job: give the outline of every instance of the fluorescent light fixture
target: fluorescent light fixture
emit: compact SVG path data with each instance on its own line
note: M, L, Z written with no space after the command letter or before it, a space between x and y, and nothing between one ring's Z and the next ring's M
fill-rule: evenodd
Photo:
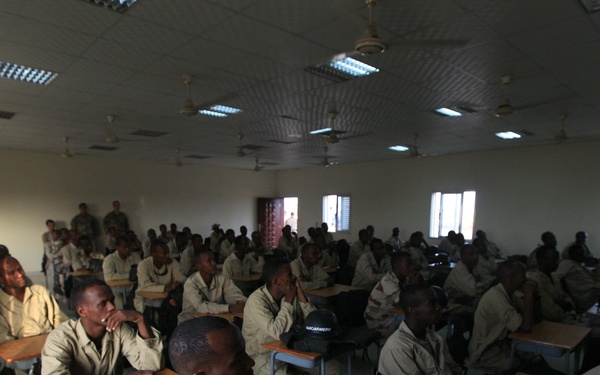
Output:
M393 151L401 152L408 151L409 149L408 147L399 145L395 145L397 146L391 146L387 148Z
M379 72L379 69L376 68L349 57L344 57L344 58L331 61L329 64L331 67L344 73L357 77L365 76L374 73Z
M199 113L202 114L210 116L219 117L227 117L228 115L241 113L242 111L243 110L232 107L221 105L215 105L206 110L200 110Z
M328 127L329 128L326 128L310 131L309 134L314 135L326 133L331 131L332 129Z
M0 77L42 85L47 85L59 74L50 71L18 65L7 62L0 61Z
M229 115L227 114L210 110L200 110L199 113L205 115L217 117L226 117Z
M516 139L521 138L521 135L517 133L510 131L506 131L508 132L502 132L496 133L496 136L503 139L507 140L508 139Z
M139 0L82 0L88 3L102 7L108 10L114 11L119 13L123 13L129 9L132 5Z
M442 107L443 108L439 108L435 109L435 112L439 113L439 114L451 117L458 117L463 115L462 113L448 108Z

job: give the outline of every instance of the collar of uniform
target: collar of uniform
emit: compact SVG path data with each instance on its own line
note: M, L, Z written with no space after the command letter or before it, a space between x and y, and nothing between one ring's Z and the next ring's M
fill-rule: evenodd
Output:
M77 337L77 340L81 348L85 348L86 346L91 345L95 349L97 348L91 339L90 339L81 322L81 319L77 319L74 329ZM102 350L104 351L106 347L107 342L113 341L113 336L114 332L110 332L106 331L102 339ZM120 327L117 327L118 330Z

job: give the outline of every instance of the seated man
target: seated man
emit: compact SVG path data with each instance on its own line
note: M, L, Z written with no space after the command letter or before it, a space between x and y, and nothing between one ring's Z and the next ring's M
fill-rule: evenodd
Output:
M256 256L273 255L272 251L268 249L262 241L262 236L259 231L254 231L251 235L251 240L249 244L251 251L251 256Z
M204 241L201 235L197 234L193 234L191 238L191 246L188 246L181 255L180 262L180 270L183 275L187 277L194 273L196 271L194 267L194 253L201 250L204 244Z
M60 237L61 235L59 229L54 229L51 234L51 241L45 243L44 247L44 251L47 258L47 261L45 265L46 275L49 285L52 285L54 292L61 295L63 294L62 288L63 270L63 265L61 249L62 249L64 245Z
M542 245L538 245L530 254L528 258L527 267L530 270L534 270L538 268L536 254L538 249L543 246L549 247L556 248L557 244L557 240L555 236L552 232L547 231L541 235Z
M370 252L362 255L357 264L352 282L352 286L359 287L371 291L375 285L385 274L391 270L390 258L385 253L385 245L381 239L374 238L370 244Z
M293 274L300 280L300 284L303 290L313 290L333 285L334 281L322 267L318 265L319 257L320 254L318 246L314 243L307 243L302 247L300 256L291 262L290 265Z
M369 253L369 232L365 229L359 230L359 239L355 242L352 245L349 252L349 256L347 261L347 265L351 267L356 267L358 261L363 254Z
M537 282L541 300L542 318L546 320L568 324L575 324L576 320L570 313L574 308L567 293L563 289L559 281L554 278L552 274L559 268L559 253L555 248L543 246L537 250L536 254L538 266L537 270L527 272L527 278L531 279Z
M116 310L111 289L102 280L90 280L74 285L71 300L79 319L66 321L50 333L42 351L42 374L114 374L119 375L123 373L123 363L122 358L126 357L130 364L138 370L158 371L162 364L162 343L159 332L146 325L143 315L135 311L125 310ZM131 322L137 326L137 333L128 325L123 322Z
M552 274L556 280L564 280L566 287L566 291L574 301L576 309L581 312L587 311L591 307L597 302L597 298L593 294L594 281L591 272L586 269L582 264L586 260L585 251L581 246L575 245L569 249L569 259L565 259L559 264L558 269Z
M391 246L394 252L395 251L400 251L403 246L404 246L404 242L401 240L399 236L400 232L398 227L394 227L393 230L391 237L385 242L385 244Z
M328 225L326 222L322 222L321 226L322 234L324 235L326 242L332 244L335 242L331 233L329 232L328 231Z
M307 315L316 309L309 301L302 289L299 282L292 273L290 265L284 258L273 258L265 263L262 274L267 283L254 292L248 299L247 306L244 310L243 336L246 340L246 351L255 362L253 369L255 375L266 375L270 373L270 351L263 347L263 343L279 340L282 333L289 331L293 324L302 324ZM339 365L334 361L327 361L326 366L326 374L339 374ZM274 373L278 375L286 375L287 365L280 361L275 361Z
M187 238L187 235L183 232L178 232L175 236L173 241L168 244L169 248L169 257L179 262L183 253L188 249L192 247Z
M386 342L381 352L377 371L383 375L397 375L404 374L408 375L423 374L453 374L457 375L462 373L461 367L456 363L448 352L448 348L444 340L429 327L439 321L441 314L441 309L434 292L426 283L407 286L400 295L400 305L405 312L406 318Z
M422 238L418 232L415 232L411 234L409 241L408 246L403 248L402 251L406 252L411 254L411 267L418 271L427 269L429 263L423 252L421 248Z
M116 226L112 225L113 226L110 226L106 235L106 246L105 248L106 254L110 254L114 252L116 248L116 243L118 235L119 237L118 231Z
M282 228L282 235L279 239L277 249L286 253L291 257L295 257L297 252L300 248L300 244L298 240L297 235L294 231L292 234L292 229L290 225L287 225Z
M143 249L144 257L146 257L150 256L150 245L154 242L158 240L155 229L148 229L147 234L147 238L145 239L144 240L142 245Z
M238 328L223 318L211 316L207 316L181 323L175 330L169 341L169 359L178 375L192 375L196 374L213 375L242 375L251 373L254 362L245 351L245 342Z
M144 257L143 247L141 242L138 238L135 232L131 230L127 230L125 235L128 239L130 244L130 249L132 253L137 253L140 258L143 259Z
M225 238L220 244L219 250L220 252L220 259L224 260L228 257L234 252L235 248L235 241L236 237L233 229L228 229L225 233Z
M78 238L79 236L77 230L69 230L66 239L66 244L60 251L62 255L63 263L63 272L67 272L71 269L72 263L72 258L81 251L78 247Z
M233 242L235 248L234 252L225 259L222 271L224 275L230 278L236 276L248 275L252 273L261 273L264 262L264 258L259 258L261 262L258 261L249 254L249 240L247 237L237 236Z
M132 266L137 265L141 260L137 254L130 252L129 243L128 239L124 236L118 236L115 243L116 245L116 251L106 257L103 263L103 272L105 281L116 280L128 280ZM124 303L121 292L113 290L113 294L115 295L115 305L118 309L122 309Z
M486 245L488 252L490 256L496 259L504 259L506 258L502 251L499 249L495 243L488 240L486 233L482 230L477 230L476 233L476 237Z
M195 260L197 272L188 278L184 285L182 312L178 318L179 323L192 318L195 313L209 313L213 314L222 313L232 313L239 314L243 313L246 299L238 287L228 278L221 274L217 273L217 266L212 251L207 247L195 253Z
M493 276L497 269L497 263L495 262L495 258L491 257L489 254L486 242L476 237L471 244L477 249L479 253L479 257L478 266L484 269Z
M57 302L46 288L40 285L28 285L28 280L19 262L9 255L0 257L0 283L2 287L0 291L0 342L44 334L46 334L68 319L66 315L62 313Z
M504 371L511 369L510 355L511 351L511 344L507 336L510 331L530 332L532 328L534 315L538 315L534 310L534 302L537 286L534 280L527 280L525 276L526 269L525 265L515 260L508 260L499 265L497 273L499 283L484 294L475 312L474 326L472 336L469 345L469 358L466 364L470 367L483 368L487 370ZM518 302L514 293L519 290L523 290L522 304L523 308L521 313L517 310ZM539 307L539 302L535 307Z
M161 242L157 241L151 245L151 256L139 262L137 267L138 285L134 302L135 309L139 312L143 313L143 298L137 292L147 291L148 292L169 292L185 282L186 277L181 274L178 262L169 257L169 249L167 245Z
M593 254L588 247L587 242L588 237L587 233L583 231L578 231L575 236L575 241L568 244L563 250L561 254L562 259L569 259L569 248L574 245L580 245L584 250L584 254L586 258L586 262L596 260Z
M326 241L325 236L321 233L317 233L314 238L314 244L316 244L319 250L319 258L318 265L322 267L331 267L338 268L340 259L335 245Z
M368 304L364 314L365 320L369 329L377 329L381 334L383 338L390 336L394 330L394 317L389 313L389 309L398 303L401 292L408 285L419 283L423 281L422 276L416 271L411 269L411 258L410 254L402 252L396 252L391 257L391 271L384 275L380 281L373 289L368 300Z
M465 245L461 250L460 255L461 259L451 271L444 284L444 288L447 292L450 299L458 303L467 304L471 303L475 298L480 297L491 285L494 279L489 272L478 265L479 257L477 249L471 245Z
M76 253L70 253L71 259L71 266L74 271L81 271L87 269L92 259L97 259L101 260L104 259L104 255L101 253L93 251L93 245L89 236L86 235L79 237L77 251Z
M454 241L456 234L455 230L450 230L447 235L446 237L442 238L439 244L438 245L438 249L450 255L450 254L454 253L454 249L456 245Z

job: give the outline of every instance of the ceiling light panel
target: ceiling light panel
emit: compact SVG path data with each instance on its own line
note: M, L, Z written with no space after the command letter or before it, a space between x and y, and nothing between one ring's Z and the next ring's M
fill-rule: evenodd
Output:
M342 72L356 77L360 77L379 72L379 69L354 59L348 57L344 57L344 58L332 61L329 64L331 67Z
M137 0L82 0L82 1L105 8L105 9L120 13L123 13L128 10L131 6L137 2Z
M8 62L0 61L0 77L31 83L43 85L47 85L58 76L58 74L50 71L14 64Z
M310 131L309 134L314 135L326 133L331 131L332 129L328 127L329 128L326 128Z
M496 136L503 139L508 140L513 139L517 139L521 138L521 135L517 133L510 131L506 131L508 132L502 132L496 133Z
M439 114L450 117L458 117L462 116L462 113L452 109L444 107L440 108L435 109L435 113L436 112Z
M393 151L401 152L408 151L409 149L409 147L398 145L395 146L391 146L387 148Z

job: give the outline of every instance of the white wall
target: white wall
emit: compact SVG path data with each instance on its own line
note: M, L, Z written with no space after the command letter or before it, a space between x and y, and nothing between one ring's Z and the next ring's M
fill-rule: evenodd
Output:
M351 232L334 234L335 238L347 238L350 243L357 239L358 231L370 223L375 226L377 237L388 238L394 225L400 228L402 238L407 239L413 231L420 230L428 236L431 193L435 191L475 189L477 193L475 227L486 231L489 238L509 254L529 253L536 245L542 232L549 230L556 234L561 248L574 239L574 233L579 230L588 230L590 247L600 256L600 198L600 163L597 154L600 142L589 142L453 155L408 159L403 156L397 160L353 165L341 165L280 172L278 178L278 191L280 196L297 196L299 200L299 235L306 235L306 228L321 220L322 196L328 194L350 194L352 198L351 207Z
M275 196L276 173L265 171L257 172L198 165L185 165L181 167L166 164L79 155L71 159L63 159L56 155L0 149L0 243L5 244L20 261L26 271L39 271L42 251L41 233L45 232L45 220L51 218L57 221L58 227L68 226L72 217L78 213L78 204L85 201L88 205L88 212L101 221L105 214L112 209L112 200L120 200L123 212L128 215L131 227L144 239L147 228L153 227L158 231L158 224L176 222L180 228L187 225L195 232L205 235L210 234L212 223L219 222L224 229L231 228L238 232L240 225L246 225L251 232L256 226L256 197Z

